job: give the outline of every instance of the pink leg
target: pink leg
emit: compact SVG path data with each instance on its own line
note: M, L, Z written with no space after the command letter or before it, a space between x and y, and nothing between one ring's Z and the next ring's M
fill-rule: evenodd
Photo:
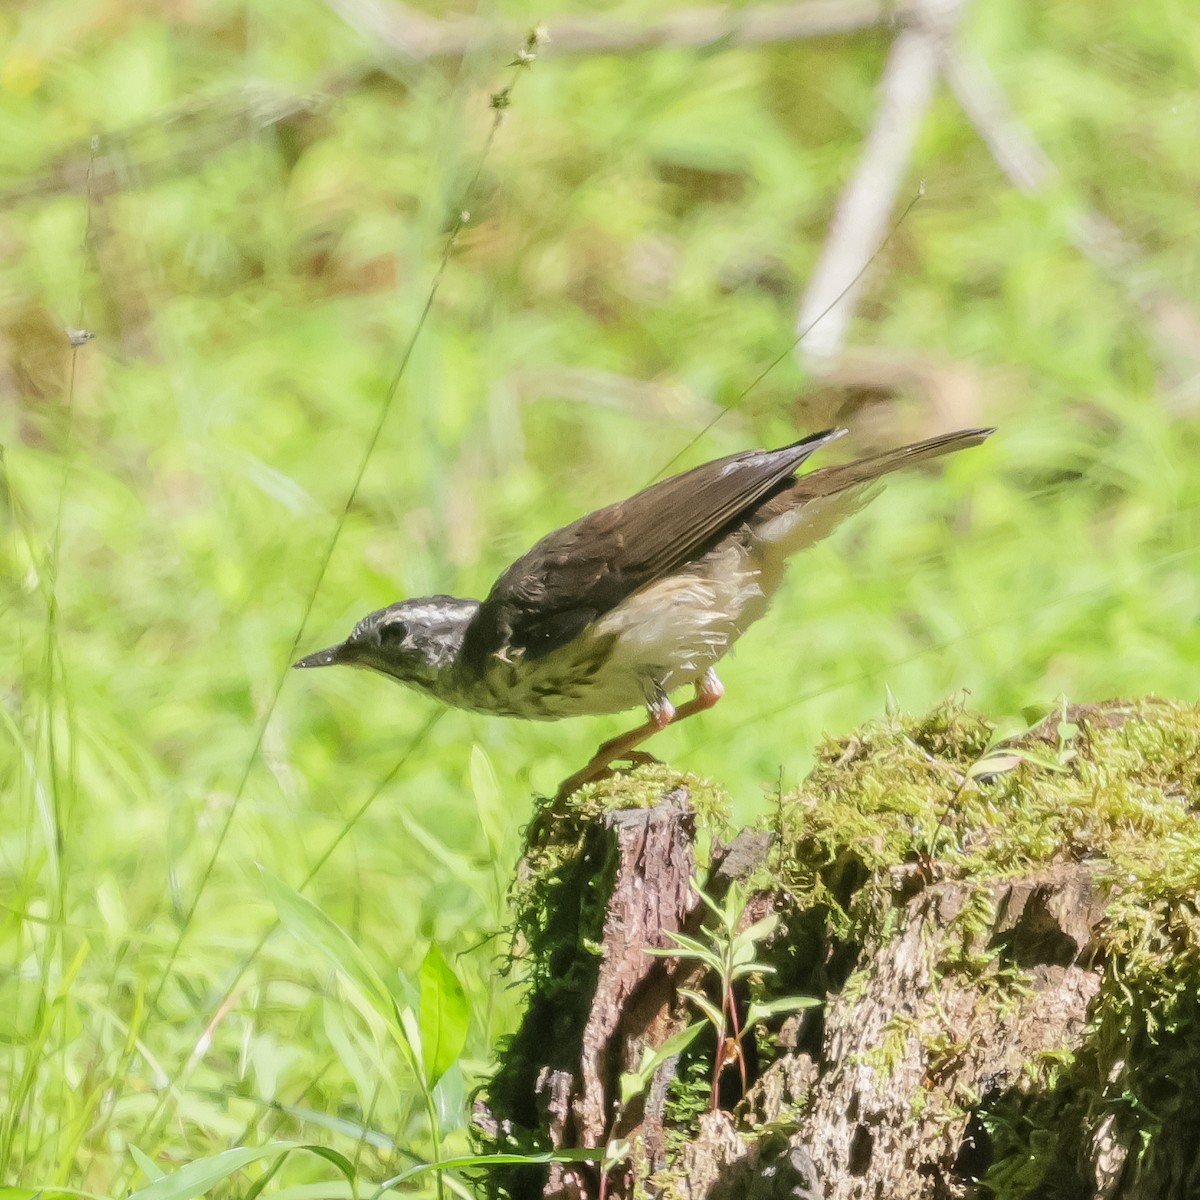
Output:
M604 776L611 762L627 755L635 747L666 726L712 707L724 695L724 687L713 669L709 668L697 683L695 698L676 709L665 699L649 708L650 719L643 725L603 743L586 766L563 782L558 789L556 799L562 800L584 784Z

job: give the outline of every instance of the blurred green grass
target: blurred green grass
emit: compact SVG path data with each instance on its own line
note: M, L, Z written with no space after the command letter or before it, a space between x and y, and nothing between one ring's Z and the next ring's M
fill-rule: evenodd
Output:
M372 1128L359 1145L367 1172L385 1176L403 1146L425 1151L422 1117L401 1071L344 1010L320 960L279 933L237 973L273 920L254 863L298 885L334 840L343 839L308 891L385 970L413 971L433 938L466 980L474 1012L468 1075L513 1022L515 997L495 973L504 886L535 791L550 791L621 719L534 726L449 712L425 734L429 703L365 675L283 676L314 576L487 135L489 93L505 81L503 54L377 72L313 116L242 133L213 116L248 84L305 94L364 59L363 42L326 7L210 0L179 7L49 0L0 13L0 188L31 178L65 154L86 165L93 132L120 169L116 189L35 197L0 212L0 430L5 449L3 814L0 819L0 1055L4 1056L0 1180L108 1194L133 1175L128 1142L168 1165L270 1134L355 1140L264 1104L298 1105ZM1140 268L1200 305L1197 20L1170 3L1011 3L974 10L967 34L1063 173L1064 185L1034 201L1011 192L956 106L943 95L924 127L910 185L927 191L871 271L854 342L964 367L998 436L935 474L913 474L795 565L786 591L723 671L729 694L715 713L662 734L656 753L728 786L741 819L803 775L816 738L880 714L887 694L917 711L960 689L996 717L1064 693L1074 701L1151 691L1193 699L1200 656L1200 435L1183 397L1196 364L1171 360L1118 286L1070 247L1066 226L1079 200L1112 217L1145 248ZM870 119L888 35L873 33L786 46L541 59L520 81L440 291L318 593L303 648L327 644L369 609L411 593L483 593L499 569L548 529L645 484L788 345L798 299ZM785 362L689 450L685 462L794 437L810 418L802 374ZM905 389L878 419L889 438L919 434L931 418L919 391ZM481 810L469 770L473 744L495 765L501 797ZM72 361L55 328L78 323L98 334ZM160 995L160 981L203 880L202 894ZM254 762L254 738L282 678L282 692ZM211 154L187 149L213 124L223 132ZM308 1180L320 1165L290 1162L280 1181ZM633 2L610 10L636 22L655 8ZM187 101L196 124L162 117ZM181 147L186 169L155 173Z

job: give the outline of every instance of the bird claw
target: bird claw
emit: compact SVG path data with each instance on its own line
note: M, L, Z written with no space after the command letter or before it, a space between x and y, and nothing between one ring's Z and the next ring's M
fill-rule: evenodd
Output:
M622 760L626 761L634 767L646 765L662 765L662 760L650 753L636 749L632 749L617 757Z
M564 801L587 783L597 782L608 779L642 765L661 765L661 760L650 753L634 749L630 749L601 762L594 760L562 782L555 795L555 802ZM616 768L612 764L617 761L630 763L629 767Z

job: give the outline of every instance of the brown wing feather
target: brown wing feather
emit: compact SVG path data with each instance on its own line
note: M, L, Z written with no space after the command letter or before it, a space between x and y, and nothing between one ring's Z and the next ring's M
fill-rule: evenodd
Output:
M479 668L489 654L500 653L539 657L569 642L591 623L630 595L698 555L731 528L748 519L753 509L782 485L809 455L845 431L832 429L777 450L745 452L719 459L655 484L628 499L595 512L546 536L501 575L466 633L464 660Z

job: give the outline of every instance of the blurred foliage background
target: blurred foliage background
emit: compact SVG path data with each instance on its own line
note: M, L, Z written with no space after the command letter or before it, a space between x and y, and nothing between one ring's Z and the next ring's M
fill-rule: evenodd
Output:
M892 22L834 36L739 47L730 39L602 53L555 51L554 18L576 11L636 29L664 16L654 2L487 6L468 53L421 58L388 53L366 18L389 12L401 34L425 29L411 10L276 0L28 0L0 11L0 433L4 446L0 941L0 1181L109 1195L142 1181L130 1144L165 1167L276 1135L331 1143L378 1179L430 1150L410 1079L334 985L321 956L279 932L256 863L312 896L386 973L412 972L433 939L466 983L473 1019L467 1056L440 1088L450 1126L517 1004L496 968L505 887L531 807L625 719L538 726L456 713L357 672L287 675L290 649L327 645L371 607L429 591L482 595L499 569L548 529L647 484L659 470L847 421L852 453L961 424L998 424L991 443L927 473L913 473L795 565L787 590L722 671L729 693L717 711L659 737L656 753L728 786L738 818L751 819L802 776L818 738L880 714L887 698L917 711L956 691L996 718L1041 703L1156 691L1194 700L1200 656L1200 385L1200 19L1173 0L1010 0L969 8L961 32L1060 172L1036 197L1015 191L944 87L924 122L899 210L926 187L868 272L844 364L817 379L789 353L800 298L871 125ZM1111 219L1129 240L1130 256L1108 267L1081 253L1071 235L1083 209ZM519 80L489 149L490 96L514 79L507 65L532 21L545 22L552 40ZM428 299L450 227L470 209L389 411L384 400ZM274 1189L327 1177L321 1162L289 1160ZM346 501L381 414L386 416L352 504ZM83 328L96 340L73 349L64 330Z

